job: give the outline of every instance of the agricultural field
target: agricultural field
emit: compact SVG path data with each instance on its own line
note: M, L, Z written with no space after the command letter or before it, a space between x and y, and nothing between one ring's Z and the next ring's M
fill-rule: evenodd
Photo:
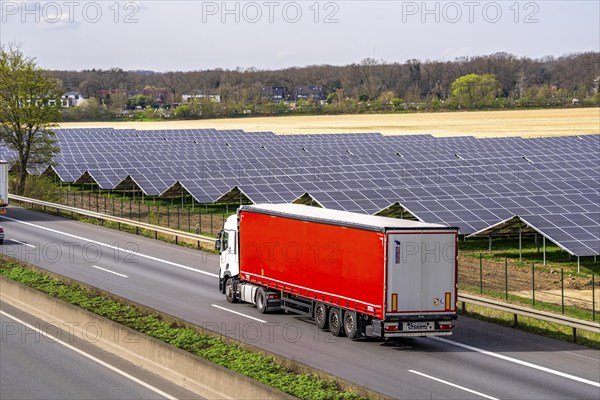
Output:
M269 131L280 134L348 133L363 132L379 132L387 135L410 134L431 134L435 136L452 136L469 135L479 137L517 136L526 137L595 134L600 134L600 108L577 108L570 109L517 110L503 111L455 112L383 114L341 115L331 116L296 116L243 118L235 119L215 119L180 121L136 122L84 122L59 124L63 128L92 128L103 127L143 129L182 129L203 128L226 129L242 129L246 131Z

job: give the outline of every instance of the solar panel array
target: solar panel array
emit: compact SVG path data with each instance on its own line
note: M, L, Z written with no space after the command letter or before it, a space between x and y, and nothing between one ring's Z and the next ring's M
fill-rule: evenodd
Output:
M299 200L313 202L324 207L371 214L384 212L391 207L408 211L420 220L458 226L463 234L471 234L515 215L551 231L550 237L575 255L600 255L600 135L537 138L533 139L513 138L477 139L471 136L439 138L430 135L388 136L371 133L307 135L275 135L270 132L246 132L238 130L191 129L185 130L103 129L61 129L56 131L61 151L52 169L63 182L94 182L104 189L128 190L137 189L154 196L186 191L201 203L229 200L241 193L253 202L281 203ZM0 158L9 158L13 155L5 148L0 148Z

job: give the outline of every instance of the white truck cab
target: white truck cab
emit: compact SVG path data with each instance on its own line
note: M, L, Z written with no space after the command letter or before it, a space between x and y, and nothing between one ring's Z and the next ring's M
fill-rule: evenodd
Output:
M231 278L237 278L239 274L239 248L238 243L239 239L238 230L238 217L236 213L226 219L223 230L218 234L215 248L219 251L220 257L219 268L219 288L222 293L226 294L227 281L231 282Z

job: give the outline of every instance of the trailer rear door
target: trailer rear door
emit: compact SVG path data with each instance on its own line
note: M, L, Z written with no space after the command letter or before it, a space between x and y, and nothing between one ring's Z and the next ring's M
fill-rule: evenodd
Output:
M456 313L456 231L421 231L419 232L388 232L387 240L386 315L428 314L442 315Z

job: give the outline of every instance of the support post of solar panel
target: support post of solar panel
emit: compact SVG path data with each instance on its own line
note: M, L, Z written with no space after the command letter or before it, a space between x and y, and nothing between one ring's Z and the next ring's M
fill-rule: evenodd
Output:
M592 320L594 321L596 320L595 309L595 275L596 274L592 273Z
M482 294L483 290L483 286L482 275L483 277L482 270L482 253L480 253L480 294Z
M564 268L561 268L561 306L562 314L564 314Z
M508 301L508 272L507 257L505 257L505 300Z
M580 273L580 256L577 256L577 272Z
M489 239L489 250L488 250L491 254L492 250L492 237L490 234Z
M546 266L546 238L547 237L543 236L543 265Z
M519 261L522 262L522 225L520 221L519 222Z
M536 306L535 305L535 271L534 264L532 261L532 305Z

